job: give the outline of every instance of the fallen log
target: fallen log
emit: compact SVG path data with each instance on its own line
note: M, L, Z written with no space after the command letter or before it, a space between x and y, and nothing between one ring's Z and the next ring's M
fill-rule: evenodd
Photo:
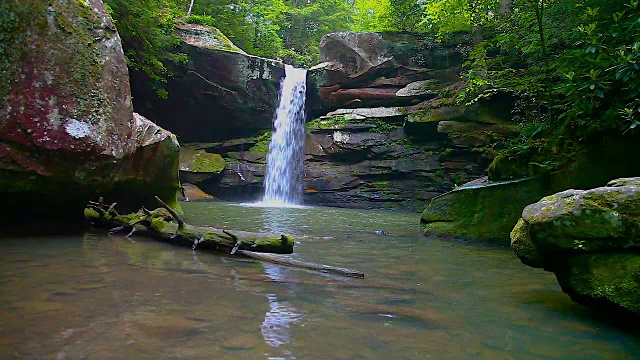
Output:
M292 237L285 235L238 231L231 231L209 227L198 227L187 224L169 207L158 199L163 207L151 211L144 208L135 213L121 215L116 212L113 205L108 206L100 202L92 202L85 208L84 216L93 227L109 229L113 232L126 232L130 235L135 234L182 246L187 246L193 249L213 250L232 254L239 250L249 250L253 252L265 252L281 254L289 254L293 252L294 241Z
M359 278L363 278L366 276L363 272L346 268L332 266L328 265L305 262L267 254L255 253L251 251L239 250L238 253L242 255L256 260L268 262L276 264L301 268L327 273L335 274Z
M163 207L150 211L143 207L138 212L124 215L120 215L115 209L116 204L108 205L104 204L102 198L97 202L90 202L84 210L84 216L92 227L109 229L110 233L121 232L127 232L129 237L134 234L177 245L190 247L194 250L199 249L217 251L265 262L352 277L365 278L364 273L360 271L344 268L306 262L279 257L275 255L260 253L289 254L293 253L294 240L291 236L262 233L239 231L187 225L178 214L160 199L155 197Z

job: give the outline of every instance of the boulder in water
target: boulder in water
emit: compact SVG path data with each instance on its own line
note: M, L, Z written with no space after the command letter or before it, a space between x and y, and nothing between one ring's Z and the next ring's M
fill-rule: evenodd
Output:
M628 178L611 181L607 186L584 191L578 190L568 190L546 197L524 209L521 219L511 233L511 246L524 264L554 272L562 289L578 302L596 307L604 306L616 309L620 308L640 314L640 211L640 178Z

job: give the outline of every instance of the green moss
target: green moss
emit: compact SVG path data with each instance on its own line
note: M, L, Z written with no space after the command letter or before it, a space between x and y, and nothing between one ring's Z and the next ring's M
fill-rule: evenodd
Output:
M195 172L218 173L222 172L227 164L220 154L208 153L203 150L182 149L180 152L180 168Z
M335 116L323 119L314 119L306 123L306 128L308 132L315 129L329 129L338 127L354 123L363 123L363 121L355 119L342 115Z
M237 46L225 35L215 27L216 20L210 16L206 15L190 15L185 21L190 24L196 24L204 26L200 30L204 33L200 35L200 37L207 40L207 44L199 44L213 50L218 50L245 54L245 52ZM184 28L177 26L178 29L184 31Z
M261 135L256 138L256 144L249 149L250 152L254 152L258 153L267 154L269 149L269 145L271 141L271 136L272 136L271 132L265 132L265 133Z
M613 303L627 310L640 314L640 256L634 253L613 252L600 254L584 254L567 259L568 266L562 269L555 269L558 280L563 289L569 289L574 294L581 295L575 299L586 304L599 306L608 303Z
M285 235L281 235L281 237L266 238L262 238L254 241L255 247L276 248L282 247L284 249L291 249L294 245L294 241L293 237Z

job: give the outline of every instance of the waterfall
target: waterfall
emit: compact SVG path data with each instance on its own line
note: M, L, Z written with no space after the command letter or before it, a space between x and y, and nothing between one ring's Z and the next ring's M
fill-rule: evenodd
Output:
M276 206L301 204L303 189L303 172L305 125L306 69L296 69L290 65L286 65L284 78L281 83L281 88L279 98L279 104L274 119L274 127L267 157L266 173L264 182L265 186L265 192L263 203Z

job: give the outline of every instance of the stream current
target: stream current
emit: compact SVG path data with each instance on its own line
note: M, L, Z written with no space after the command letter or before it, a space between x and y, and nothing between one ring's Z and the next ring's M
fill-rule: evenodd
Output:
M574 303L561 291L552 274L523 265L508 248L426 237L420 233L417 214L323 208L261 208L219 203L183 203L188 223L249 230L284 232L296 236L297 243L292 258L364 270L366 279L346 278L200 252L143 239L92 233L79 236L0 239L0 358L61 359L407 359L632 359L640 357L639 334L611 325L604 316Z

